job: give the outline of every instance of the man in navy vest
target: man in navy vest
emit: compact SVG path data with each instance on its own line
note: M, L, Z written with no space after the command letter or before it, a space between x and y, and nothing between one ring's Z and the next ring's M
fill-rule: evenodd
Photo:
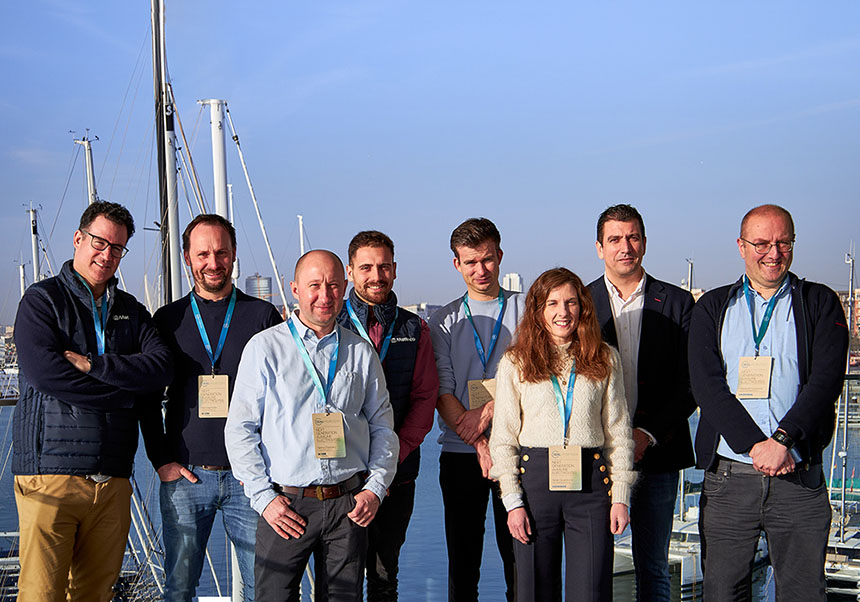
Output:
M625 388L633 424L634 458L641 475L633 490L630 508L633 556L637 588L637 600L644 602L668 602L670 598L670 580L668 552L680 470L693 465L694 460L688 420L695 407L690 387L687 363L687 343L689 324L694 302L690 293L671 284L657 280L645 272L641 262L646 250L644 222L638 211L630 205L622 204L607 208L598 218L596 249L605 266L605 275L589 284L604 340L618 349L622 360Z
M272 303L246 295L232 284L232 275L236 252L236 234L232 223L219 215L203 214L190 221L183 234L184 258L192 273L195 289L184 297L159 309L153 318L175 356L175 378L168 388L165 426L163 430L159 407L141 422L148 455L161 480L160 503L164 537L166 582L164 599L168 602L189 602L195 594L203 566L207 544L216 513L221 512L226 532L235 549L246 602L254 600L254 551L257 516L230 468L223 436L228 406L242 352L249 339L259 332L283 321Z
M378 352L388 387L400 449L396 476L374 520L368 528L367 585L368 602L397 601L397 579L400 549L404 542L414 503L415 483L419 471L420 445L431 428L438 391L438 377L428 325L415 314L397 306L397 298L392 289L396 274L393 243L387 235L377 231L358 232L349 244L347 274L353 287L338 317L338 324L357 333L371 343Z
M138 407L155 391L169 384L172 374L171 356L146 309L130 294L119 289L115 275L135 227L128 209L116 203L97 201L85 210L73 238L74 257L63 265L59 275L30 285L20 303L15 321L15 341L18 349L20 398L13 417L13 467L20 536L19 601L109 600L122 564L130 522L131 471L138 440Z

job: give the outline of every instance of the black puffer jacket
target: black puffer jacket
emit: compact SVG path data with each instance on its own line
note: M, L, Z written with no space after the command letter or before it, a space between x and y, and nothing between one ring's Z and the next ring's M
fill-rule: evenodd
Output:
M72 268L72 261L67 261L58 276L35 284L28 288L19 305L14 333L19 359L19 399L13 419L13 473L18 475L51 474L130 476L138 439L138 399L167 385L172 379L171 352L160 337L147 310L130 294L117 289L115 277L106 287L108 320L105 329L105 354L98 355L91 294ZM91 357L92 365L88 375L78 371L62 355L67 349Z

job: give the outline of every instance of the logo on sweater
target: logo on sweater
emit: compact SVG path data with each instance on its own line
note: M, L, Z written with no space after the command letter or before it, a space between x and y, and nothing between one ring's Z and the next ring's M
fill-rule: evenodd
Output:
M415 342L417 338L411 337L400 337L396 338L392 338L390 343L414 342Z
M113 320L117 321L118 320L130 320L129 315L124 315L116 314L113 316Z

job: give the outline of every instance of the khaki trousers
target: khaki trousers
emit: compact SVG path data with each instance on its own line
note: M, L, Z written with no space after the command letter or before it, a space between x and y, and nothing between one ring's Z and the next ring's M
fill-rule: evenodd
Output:
M67 475L16 475L14 489L19 518L21 570L18 583L19 591L18 602L40 601L107 602L113 598L112 589L121 568L130 522L130 506L131 486L128 479L114 477L103 483L97 483L84 477Z

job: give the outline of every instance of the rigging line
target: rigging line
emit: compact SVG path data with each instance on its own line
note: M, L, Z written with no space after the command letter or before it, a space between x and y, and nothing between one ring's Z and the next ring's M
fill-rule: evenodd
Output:
M277 267L260 209L245 160L244 156L229 108L225 102L225 112L236 147L238 152L239 158L259 224L261 232L276 281L281 299L285 308L289 307L286 296L282 279Z
M43 240L41 236L40 238L42 251L48 264L48 268L51 276L55 275L52 265L52 259L54 260L53 263L57 263L53 256L52 252L50 252L48 246L47 241ZM38 213L36 215L37 227L40 231L44 231L42 221Z
M143 55L143 51L149 38L148 29L145 36L135 64L124 94L120 109L118 113L112 133L108 141L108 145L98 176L98 180L101 180L102 175L106 166L117 130L129 95L130 90L134 81L137 70ZM112 191L113 185L113 180L109 192L109 196ZM117 167L119 163L119 156L117 159ZM113 178L116 179L116 171Z
M192 179L195 192L198 197L201 206L207 206L202 188L200 185L199 177L191 153L191 148L186 137L183 125L178 112L175 106L175 101L173 94L172 86L168 85L171 98L174 102L174 115L178 125L183 142L183 147L188 158L188 162L190 166L189 175Z
M75 144L75 149L73 153L73 158L68 177L59 203L58 208L51 227L48 237L51 238L53 235L61 209L69 187L74 169L81 149L81 145Z
M237 213L234 217L234 226L237 221L245 238L245 244L243 250L243 254L246 248L251 257L252 264L255 272L259 273L259 267L255 256L253 252L253 249L250 238L247 233L245 226L240 214Z
M116 161L113 177L108 192L109 198L112 193L118 174L122 157L134 111L136 100L139 96L139 92L140 83L143 79L145 71L141 69L140 74L137 79L137 84L131 98L131 103L129 107L128 115L125 126L119 152ZM144 43L148 40L144 39Z

